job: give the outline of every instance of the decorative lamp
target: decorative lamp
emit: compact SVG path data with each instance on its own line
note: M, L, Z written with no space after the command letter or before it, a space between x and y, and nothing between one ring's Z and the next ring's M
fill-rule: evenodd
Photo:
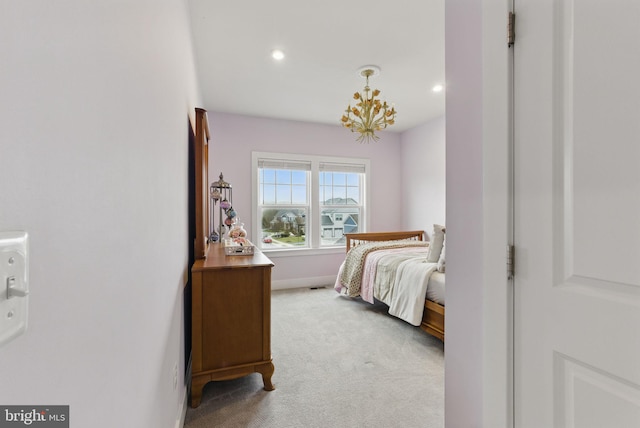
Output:
M223 214L232 209L232 188L231 184L225 181L221 172L218 180L210 184L210 227L211 233L209 237L209 242L218 242L221 240L224 233L224 228L223 224L227 224L223 219ZM215 226L215 206L219 201L219 214L218 212L219 222L217 232ZM235 215L235 211L233 211L234 217ZM231 218L228 215L227 218Z

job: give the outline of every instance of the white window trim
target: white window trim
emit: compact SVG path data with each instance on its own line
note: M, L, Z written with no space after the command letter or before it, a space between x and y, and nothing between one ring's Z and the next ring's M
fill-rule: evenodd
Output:
M276 256L290 256L313 255L345 252L344 246L334 246L320 247L320 239L319 192L319 164L323 162L328 163L359 164L365 166L363 199L364 214L359 231L365 232L369 224L371 210L369 205L371 188L371 168L370 159L345 157L268 152L252 152L251 208L252 216L252 226L253 234L258 237L261 230L261 223L257 213L257 203L259 183L258 170L258 159L263 158L298 161L311 161L310 211L311 221L307 233L310 237L310 246L303 248L281 249L260 249L266 253ZM254 244L260 246L257 238L255 238Z

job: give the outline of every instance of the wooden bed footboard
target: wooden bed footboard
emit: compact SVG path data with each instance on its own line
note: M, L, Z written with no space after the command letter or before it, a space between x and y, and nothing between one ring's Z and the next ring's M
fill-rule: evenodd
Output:
M407 239L412 240L423 241L425 235L424 231L403 231L401 232L379 232L357 233L349 233L345 234L346 240L346 250L347 252L352 248L360 244L368 242L402 240ZM429 334L443 341L445 336L444 325L445 307L433 301L426 299L422 320L420 328Z

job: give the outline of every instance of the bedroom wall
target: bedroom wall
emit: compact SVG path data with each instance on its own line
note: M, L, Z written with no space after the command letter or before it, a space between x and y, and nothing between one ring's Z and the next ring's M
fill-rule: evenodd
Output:
M483 274L482 249L483 241L482 224L483 220L482 203L483 194L482 183L482 46L481 42L482 26L478 20L482 13L482 3L460 0L446 2L445 13L447 95L446 104L447 130L447 276L445 325L447 334L445 362L445 419L450 427L480 427L483 415L483 315L482 310ZM466 31L455 33L452 29L463 23Z
M401 134L402 194L403 230L424 230L428 237L432 232L434 224L445 224L446 201L445 152L446 145L445 136L445 118L442 116L406 131Z
M186 392L184 384L184 330L182 293L187 271L187 158L188 114L199 104L186 5L184 0L135 0L108 2L29 0L3 3L0 19L0 54L4 64L0 86L0 230L27 230L30 235L30 309L28 332L0 348L0 405L70 405L70 425L76 427L174 428L181 414ZM174 390L174 364L178 364L178 383Z
M445 418L447 427L509 427L513 425L512 352L511 288L506 276L506 246L510 242L509 177L510 139L510 79L509 66L512 49L508 49L505 38L506 18L514 3L510 0L447 0L445 7L445 39L447 88L446 101L447 255L446 326L447 336L445 362Z
M255 235L251 223L251 155L253 151L293 153L368 158L371 162L371 202L370 231L381 231L396 230L401 227L402 215L398 215L397 207L401 205L402 194L401 171L401 150L400 135L396 133L381 133L382 139L376 143L364 144L356 143L354 134L339 126L325 125L294 121L278 120L212 112L208 112L212 139L209 174L211 179L216 179L222 171L225 179L233 185L233 204L239 218L245 223L250 239ZM272 276L273 289L332 284L340 264L344 258L344 252L339 250L327 254L310 256L281 256L269 255L275 265Z

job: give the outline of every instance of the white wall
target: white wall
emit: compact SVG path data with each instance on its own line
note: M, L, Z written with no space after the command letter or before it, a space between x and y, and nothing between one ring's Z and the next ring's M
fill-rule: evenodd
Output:
M0 230L27 230L30 235L30 322L27 333L0 349L0 404L9 405L69 404L71 426L101 428L125 427L140 428L174 427L184 399L184 334L182 293L187 271L187 146L188 114L198 102L186 4L183 0L135 0L107 2L25 0L3 3L0 19L0 56L3 62L0 92ZM178 389L173 389L173 364L179 363Z
M512 0L447 0L445 7L446 68L447 84L446 112L447 248L447 303L446 322L447 336L445 362L445 420L447 428L488 427L512 427L510 333L510 289L506 277L506 247L509 241L509 100L509 50L506 44L506 19Z
M397 230L401 227L402 215L399 211L402 196L400 163L401 159L400 134L382 132L380 141L368 144L361 144L355 141L355 135L342 127L293 121L279 120L209 112L208 114L212 136L209 174L212 182L222 171L226 180L233 185L233 204L239 218L244 222L250 239L254 236L251 226L251 151L295 153L365 158L371 159L371 221L369 231L382 231ZM282 257L269 255L275 265L272 276L275 289L293 286L326 284L329 277L334 279L345 253L339 251L332 254L308 256ZM300 278L306 278L307 282L301 283Z
M401 158L402 172L402 203L403 223L402 230L424 230L430 236L433 229L433 224L445 224L446 199L445 172L445 120L443 116L401 133L401 140L402 154Z

